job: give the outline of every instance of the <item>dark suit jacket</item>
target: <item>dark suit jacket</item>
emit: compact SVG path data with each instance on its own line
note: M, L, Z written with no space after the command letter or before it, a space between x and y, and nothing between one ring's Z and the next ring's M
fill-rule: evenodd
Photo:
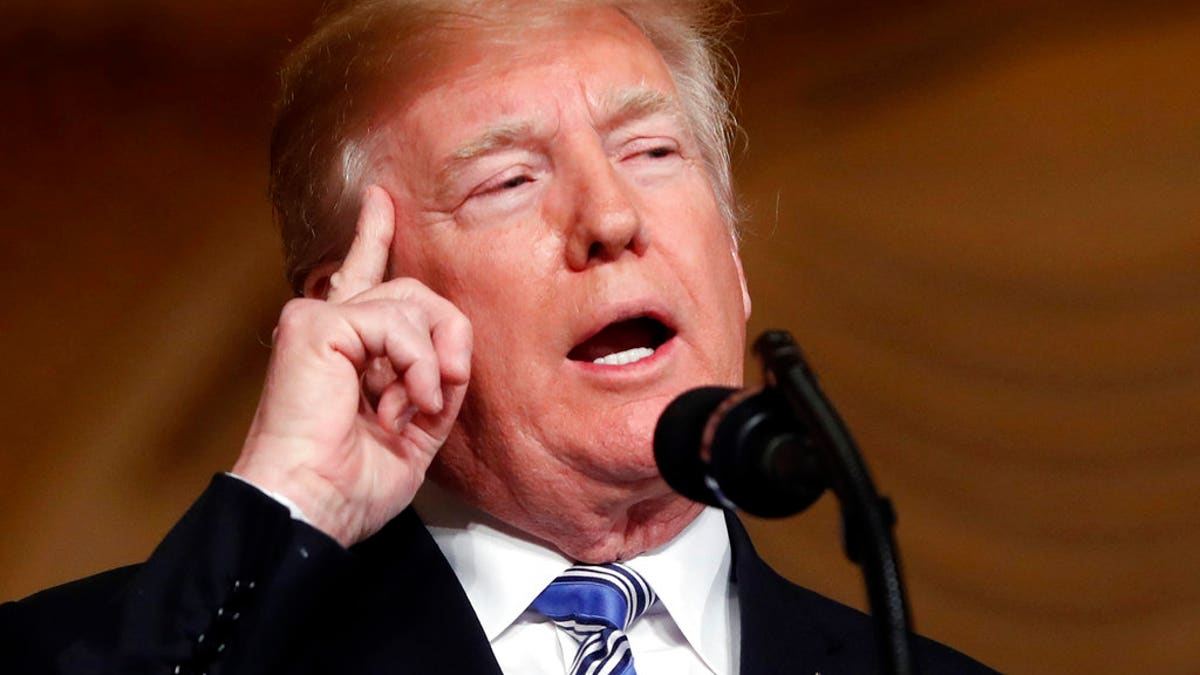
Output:
M0 662L8 673L221 673L469 674L500 674L487 641L460 584L428 532L411 510L405 511L374 536L347 551L318 531L292 519L285 508L234 478L218 476L145 564L122 568L42 592L19 602L0 605ZM877 673L872 625L867 616L794 585L777 575L757 556L740 522L730 515L735 581L741 610L741 674ZM947 647L920 638L917 647L923 673L993 672Z

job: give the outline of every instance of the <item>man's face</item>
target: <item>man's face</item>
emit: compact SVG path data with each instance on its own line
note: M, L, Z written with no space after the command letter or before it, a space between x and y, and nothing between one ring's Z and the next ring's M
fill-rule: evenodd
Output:
M475 335L471 382L457 427L438 457L435 476L502 518L514 502L526 512L553 511L572 493L584 503L666 495L653 460L651 440L657 417L674 396L699 384L740 384L748 301L729 226L721 217L699 149L688 128L666 64L639 30L614 10L582 10L530 28L455 32L449 59L420 83L400 92L401 111L389 121L385 184L396 204L397 231L392 257L395 274L418 278L459 307L471 321Z

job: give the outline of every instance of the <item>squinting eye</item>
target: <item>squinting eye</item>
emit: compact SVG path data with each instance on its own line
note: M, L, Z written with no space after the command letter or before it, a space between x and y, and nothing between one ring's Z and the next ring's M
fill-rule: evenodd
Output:
M483 186L471 196L478 197L490 197L497 196L510 191L516 190L527 184L533 183L536 181L535 177L526 173L520 173L498 182L491 182Z
M505 181L499 185L499 189L510 189L518 187L532 180L528 175L517 175Z
M656 159L660 158L664 158L674 154L673 148L666 146L661 146L645 151L645 156Z

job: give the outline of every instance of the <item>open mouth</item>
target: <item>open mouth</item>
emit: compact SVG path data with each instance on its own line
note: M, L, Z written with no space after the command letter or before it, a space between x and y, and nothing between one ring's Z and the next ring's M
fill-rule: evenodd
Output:
M595 334L572 349L567 355L569 359L576 361L584 361L602 365L623 365L636 362L652 356L656 349L676 335L674 330L657 319L646 316L639 316L609 324Z

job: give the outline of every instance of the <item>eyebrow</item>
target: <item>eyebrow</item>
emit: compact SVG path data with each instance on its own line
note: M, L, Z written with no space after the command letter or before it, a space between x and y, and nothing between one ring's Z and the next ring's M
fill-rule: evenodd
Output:
M665 114L682 119L682 111L677 99L658 90L645 87L627 87L607 92L600 100L597 106L600 123L598 130L605 134L631 121L659 114Z
M499 149L515 146L523 139L529 137L533 130L533 122L526 120L502 120L486 128L481 134L466 141L452 151L437 173L439 192L447 187L464 168L477 158Z
M482 134L462 144L452 152L449 158L450 163L455 164L468 161L496 149L513 145L521 138L530 135L533 126L529 121L509 120L503 120L486 129Z
M604 135L633 120L641 119L658 114L666 114L682 119L682 111L676 99L660 91L645 87L626 87L606 92L595 106L600 123L596 131ZM530 120L502 120L490 126L477 136L465 142L452 151L444 165L438 173L440 185L446 185L467 165L477 158L499 149L515 146L532 135L534 126Z
M659 114L681 115L681 110L676 99L657 90L644 87L627 87L607 92L596 106L601 123L598 130L605 133L631 120ZM494 150L515 145L520 139L530 137L534 125L528 120L503 120L487 128L484 132L462 144L451 153L448 160L447 172L453 171L453 167L467 162Z

